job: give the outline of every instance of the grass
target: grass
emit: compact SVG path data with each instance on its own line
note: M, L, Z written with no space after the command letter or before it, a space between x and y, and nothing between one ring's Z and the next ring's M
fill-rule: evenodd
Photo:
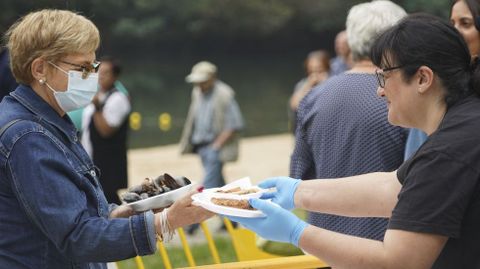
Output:
M230 238L222 237L216 237L214 240L222 263L237 261L233 246ZM192 245L190 246L196 265L214 264L213 259L206 242L202 244ZM189 266L183 249L182 247L170 247L166 246L168 255L173 268ZM158 250L155 254L147 256L143 256L142 259L146 269L155 268L165 268ZM129 259L118 263L119 269L137 269L134 259Z

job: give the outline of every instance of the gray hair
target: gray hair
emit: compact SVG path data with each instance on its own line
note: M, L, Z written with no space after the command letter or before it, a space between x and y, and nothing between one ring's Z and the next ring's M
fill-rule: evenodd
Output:
M366 3L362 3L354 6L350 9L346 22L346 27L348 43L350 47L353 61L357 61L365 59L370 59L370 50L376 38L382 33L407 15L406 11L401 7L391 1L383 0L379 0Z

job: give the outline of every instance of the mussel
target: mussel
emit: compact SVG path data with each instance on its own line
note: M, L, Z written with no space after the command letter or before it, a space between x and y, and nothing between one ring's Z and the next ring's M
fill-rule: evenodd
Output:
M130 187L127 192L122 195L122 200L127 203L129 203L144 199L160 194L191 184L191 182L187 177L182 176L175 178L170 175L166 173L161 175L154 179L145 178L141 184Z

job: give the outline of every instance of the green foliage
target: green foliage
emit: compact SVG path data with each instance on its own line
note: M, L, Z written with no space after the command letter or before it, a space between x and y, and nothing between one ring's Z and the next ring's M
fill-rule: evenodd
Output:
M398 4L405 8L409 13L418 12L425 12L433 14L440 16L444 18L448 18L450 11L451 0L437 0L433 1L429 0L405 0L401 1L393 1L398 3Z
M1 12L0 21L0 30L5 31L9 25L22 15L30 11L42 8L66 8L78 11L90 18L95 22L101 31L104 42L108 44L125 42L135 44L139 42L154 44L174 44L179 42L214 39L221 43L226 42L232 43L236 40L267 39L277 36L290 36L293 40L297 37L318 35L318 33L337 31L344 28L345 19L350 7L364 1L358 0L104 0L100 1L90 0L1 0L0 5ZM449 14L450 0L397 0L396 2L410 12L424 11L445 17Z

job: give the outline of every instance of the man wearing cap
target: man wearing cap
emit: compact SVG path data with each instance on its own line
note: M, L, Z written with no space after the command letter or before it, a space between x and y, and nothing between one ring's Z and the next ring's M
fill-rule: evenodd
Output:
M234 98L235 93L231 87L216 78L217 68L211 62L202 61L193 66L192 71L186 78L186 81L194 85L192 92L192 99L180 143L182 153L196 153L200 155L205 172L203 184L205 188L222 187L225 183L222 172L223 163L237 160L238 154L239 131L243 130L243 119L237 103Z
M203 184L205 188L210 188L223 186L225 182L222 171L224 163L237 160L238 156L239 133L243 128L243 119L238 105L234 97L235 94L232 88L217 78L217 69L215 65L205 60L194 65L191 72L186 78L186 82L194 84L191 97L191 102L180 143L181 150L182 154L195 153L200 156L204 170L204 175ZM193 233L194 229L189 229L189 233Z

